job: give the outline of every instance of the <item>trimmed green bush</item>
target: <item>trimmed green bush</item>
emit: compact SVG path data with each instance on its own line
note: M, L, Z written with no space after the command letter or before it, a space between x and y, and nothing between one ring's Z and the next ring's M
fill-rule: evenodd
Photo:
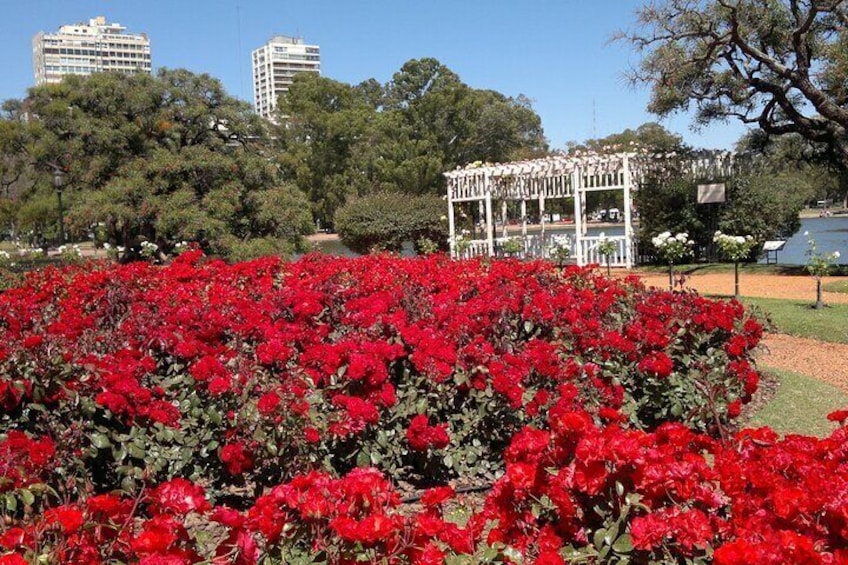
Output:
M363 197L350 201L336 212L335 226L343 243L353 251L364 254L374 251L400 251L403 242L410 241L417 245L420 240L425 239L435 242L444 250L447 245L447 222L444 218L448 207L442 198L429 195L419 196L384 192Z

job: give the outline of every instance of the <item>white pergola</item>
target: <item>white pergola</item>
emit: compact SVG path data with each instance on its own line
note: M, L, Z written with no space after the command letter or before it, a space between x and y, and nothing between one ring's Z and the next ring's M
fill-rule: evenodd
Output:
M522 250L520 256L548 257L554 245L562 245L562 237L557 242L546 233L546 201L573 198L574 216L574 240L568 242L571 255L579 265L601 263L603 259L597 250L601 236L589 236L586 203L586 193L597 191L623 191L623 210L624 234L604 237L614 242L615 251L610 258L610 265L631 268L635 261L635 242L633 226L633 194L647 171L671 160L681 163L675 155L653 155L642 152L622 153L588 153L573 155L560 155L539 159L499 164L473 164L444 173L446 178L451 252L453 257L495 256L509 238L507 231L507 208L510 201L520 202ZM683 169L688 177L710 178L727 175L733 165L733 154L710 152L687 157ZM477 202L485 239L462 238L459 250L456 228L455 208L456 204ZM528 235L527 202L538 202L540 223L538 234ZM500 202L500 219L502 230L500 237L495 234L495 205Z

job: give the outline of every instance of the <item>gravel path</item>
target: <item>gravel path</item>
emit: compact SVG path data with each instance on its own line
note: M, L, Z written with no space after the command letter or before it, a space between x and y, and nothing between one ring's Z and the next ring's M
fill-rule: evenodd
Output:
M809 276L792 276L740 273L740 292L742 296L804 300L815 302L815 280ZM696 290L701 294L732 295L734 290L733 271L725 273L692 274L687 278L686 287ZM661 288L668 288L668 274L637 273L646 285ZM848 294L823 292L824 303L848 303ZM847 277L826 277L825 282L845 279Z
M758 364L806 375L830 384L848 393L848 345L822 342L808 338L796 337L783 334L768 334L762 343L765 347L757 355Z

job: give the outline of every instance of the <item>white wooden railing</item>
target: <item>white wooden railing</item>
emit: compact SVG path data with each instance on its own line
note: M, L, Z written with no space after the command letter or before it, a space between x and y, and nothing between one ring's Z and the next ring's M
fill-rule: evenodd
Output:
M610 266L621 267L627 266L627 242L624 235L618 236L606 236L602 238L599 236L585 236L582 240L583 258L584 264L589 264L594 263L602 265L606 265L606 257L598 252L598 247L603 238L611 241L615 244L614 251L609 260Z

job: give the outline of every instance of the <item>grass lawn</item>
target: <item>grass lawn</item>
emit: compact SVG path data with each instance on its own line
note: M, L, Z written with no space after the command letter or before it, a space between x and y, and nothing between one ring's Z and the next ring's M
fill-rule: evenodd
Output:
M836 343L848 343L848 304L834 304L818 310L811 307L811 301L788 300L747 297L742 300L747 304L755 306L767 313L779 332L800 337L805 337L822 341Z
M826 282L823 285L823 290L827 292L844 293L848 293L848 280L836 280L838 281Z
M764 370L779 377L780 384L774 398L745 425L745 427L755 427L768 426L781 434L798 434L822 436L828 435L836 425L826 419L827 414L838 409L848 408L848 395L829 384L792 372L764 367Z

